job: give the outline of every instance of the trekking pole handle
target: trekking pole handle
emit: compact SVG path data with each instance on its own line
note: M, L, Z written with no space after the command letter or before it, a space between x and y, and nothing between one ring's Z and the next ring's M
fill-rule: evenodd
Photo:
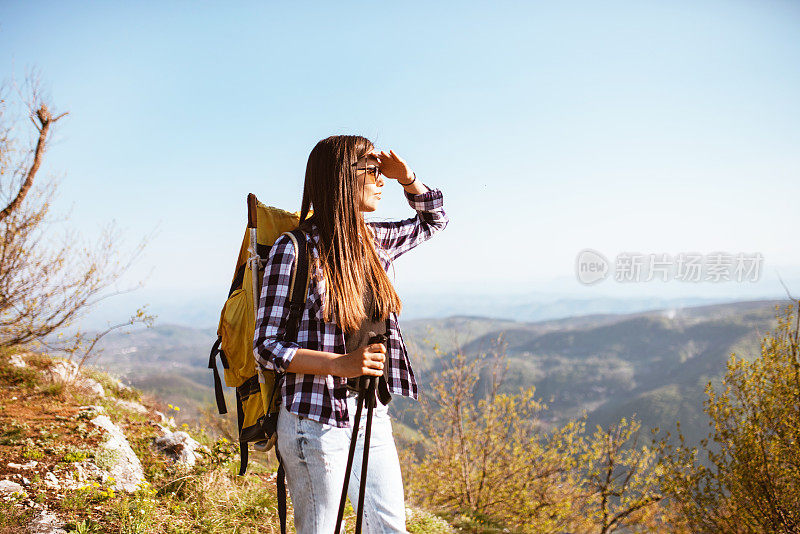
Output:
M374 393L376 389L378 377L367 375L363 375L359 377L359 389L366 393ZM381 343L388 347L388 337L384 334L376 334L372 331L369 331L370 337L368 341L368 345L376 343Z

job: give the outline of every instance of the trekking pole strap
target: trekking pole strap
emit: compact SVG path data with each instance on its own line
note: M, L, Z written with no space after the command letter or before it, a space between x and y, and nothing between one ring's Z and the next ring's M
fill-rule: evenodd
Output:
M282 459L279 453L276 442L275 449L279 464L277 475L277 489L278 511L281 529L281 534L286 534L287 514L287 494L285 482L285 471Z

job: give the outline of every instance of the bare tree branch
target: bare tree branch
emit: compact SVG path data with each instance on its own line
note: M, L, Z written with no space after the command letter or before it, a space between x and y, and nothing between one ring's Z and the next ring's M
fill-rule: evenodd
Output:
M43 104L31 114L31 120L39 132L39 134L34 153L33 160L27 173L26 179L22 184L16 196L0 213L0 221L4 220L12 211L17 210L33 184L34 178L40 167L51 125L67 114L66 112L54 118L51 114L46 105ZM34 116L38 119L39 123L35 123Z

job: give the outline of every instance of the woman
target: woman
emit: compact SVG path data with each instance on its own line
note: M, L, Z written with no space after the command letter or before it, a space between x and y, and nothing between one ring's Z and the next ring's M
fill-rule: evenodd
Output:
M282 340L288 314L289 282L295 250L288 236L281 236L273 243L266 264L256 323L254 347L261 365L287 372L281 389L282 408L278 420L278 449L284 464L298 534L330 534L335 526L355 412L357 394L348 387L348 379L364 375L384 377L389 392L417 399L417 386L396 318L403 306L387 274L392 261L444 229L449 221L444 211L441 191L424 186L402 158L392 152L377 152L369 140L360 136L332 136L317 143L308 158L300 219L311 253L312 273L297 340ZM363 522L365 533L405 533L405 508L400 468L387 407L377 401L371 436ZM363 213L377 210L385 179L399 182L416 216L401 221L365 222ZM357 503L365 420L362 416L348 491L351 503ZM388 344L367 344L370 331L387 334Z

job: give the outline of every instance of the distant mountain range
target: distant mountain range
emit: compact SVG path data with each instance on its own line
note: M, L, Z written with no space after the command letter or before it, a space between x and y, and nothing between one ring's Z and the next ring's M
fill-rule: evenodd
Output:
M537 393L549 406L550 422L556 425L587 411L589 429L598 424L604 426L636 414L645 427L658 427L675 435L675 421L680 419L682 432L694 444L708 434L708 421L703 411L704 389L709 380L718 384L730 352L751 360L759 354L761 337L776 324L774 307L786 301L753 301L617 315L590 315L558 320L529 323L462 317L408 323L403 330L405 338L430 366L420 366L423 384L437 370L439 361L427 347L437 342L441 350L451 353L456 350L453 333L460 336L458 343L465 354L491 353L498 334L503 333L510 367L505 382L505 391L518 390L520 386L535 385ZM418 343L427 337L428 344Z
M506 355L510 366L503 389L517 391L520 386L535 385L537 394L549 407L544 420L551 424L560 424L587 411L589 427L607 425L635 414L646 428L656 426L675 435L675 420L680 420L683 433L695 444L709 433L707 419L703 412L704 388L708 381L719 381L731 352L748 359L758 356L761 336L775 326L775 307L787 301L767 300L684 307L624 314L594 314L541 321L513 320L462 315L436 319L401 320L401 328L423 393L444 359L460 350L468 356L491 353L500 333L507 344ZM212 406L211 374L207 368L209 350L216 337L216 329L163 325L122 334L110 334L101 341L102 354L100 364L134 385L191 411ZM400 420L411 427L418 404L396 396L391 407Z
M740 300L727 297L712 298L612 297L579 298L565 294L526 292L517 294L471 293L404 294L402 318L406 320L472 315L476 309L481 311L479 316L530 322L595 314L626 314L652 310L689 307L729 302ZM84 329L101 329L110 322L115 323L125 320L134 311L147 303L149 312L158 315L158 324L179 324L199 328L216 326L226 293L215 296L193 294L152 292L139 294L133 292L105 300L87 316L82 325Z

